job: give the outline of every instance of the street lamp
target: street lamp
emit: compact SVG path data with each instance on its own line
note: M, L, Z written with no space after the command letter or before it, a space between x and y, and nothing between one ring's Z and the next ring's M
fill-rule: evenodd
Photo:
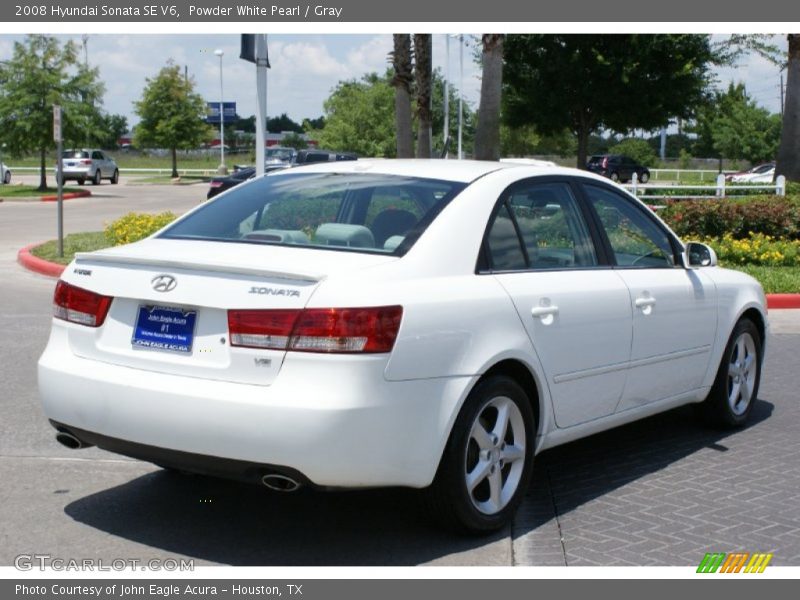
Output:
M228 173L225 165L224 150L224 116L223 93L223 75L222 60L224 53L222 49L216 49L214 53L220 60L220 100L219 105L220 127L220 153L221 161L218 169L218 173L223 175Z

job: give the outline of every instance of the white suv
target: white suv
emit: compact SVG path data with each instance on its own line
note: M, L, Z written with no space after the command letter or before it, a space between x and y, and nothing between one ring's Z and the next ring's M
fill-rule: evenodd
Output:
M95 185L99 185L102 179L108 179L113 184L117 184L119 180L119 170L113 158L98 149L70 149L62 152L62 172L63 180L77 180L78 184L83 185L88 179ZM55 178L58 179L57 165Z

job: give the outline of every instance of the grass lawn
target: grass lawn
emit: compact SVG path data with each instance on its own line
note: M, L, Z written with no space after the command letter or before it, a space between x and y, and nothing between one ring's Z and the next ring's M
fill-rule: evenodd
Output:
M64 257L58 257L57 240L52 240L32 249L31 253L39 258L53 262L66 265L73 259L75 253L80 252L87 252L104 248L109 246L103 231L99 232L92 232L72 234L67 235L64 240Z
M18 199L23 200L34 199L38 200L41 196L48 195L57 195L57 188L49 187L44 191L39 191L37 186L15 185L4 185L0 187L0 198L7 199ZM78 192L86 188L74 187L64 187L62 192L67 193Z
M747 265L738 265L732 268L742 271L749 274L760 282L767 293L800 293L800 267L771 267Z
M87 252L107 247L108 243L103 232L89 232L67 235L64 241L64 258L57 257L57 242L53 240L33 249L31 253L40 258L62 264L68 264L76 252ZM800 267L769 267L746 265L738 265L733 268L747 273L759 280L767 293L800 293Z

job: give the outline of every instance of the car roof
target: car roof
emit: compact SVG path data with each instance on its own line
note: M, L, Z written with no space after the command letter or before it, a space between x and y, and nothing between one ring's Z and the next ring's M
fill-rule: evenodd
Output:
M271 173L269 177L282 177L300 172L307 173L367 173L436 179L469 183L487 174L500 170L519 169L527 172L521 172L520 176L528 176L552 174L588 175L587 172L571 168L546 165L527 164L511 162L431 159L360 159L356 161L346 161L314 163L297 167L293 169Z

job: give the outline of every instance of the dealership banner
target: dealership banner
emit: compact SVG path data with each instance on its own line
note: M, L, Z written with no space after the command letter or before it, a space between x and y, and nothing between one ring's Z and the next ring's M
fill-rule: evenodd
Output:
M783 0L762 0L756 4L743 0L672 0L665 2L634 0L562 0L557 2L506 0L493 0L489 2L431 2L427 0L404 0L400 2L380 2L373 0L327 0L319 2L302 2L290 0L132 0L101 1L83 0L18 0L0 5L0 22L24 23L63 22L208 22L287 23L310 22L316 23L357 22L472 22L489 23L512 22L668 22L751 23L755 22L786 23L800 21L800 3Z

